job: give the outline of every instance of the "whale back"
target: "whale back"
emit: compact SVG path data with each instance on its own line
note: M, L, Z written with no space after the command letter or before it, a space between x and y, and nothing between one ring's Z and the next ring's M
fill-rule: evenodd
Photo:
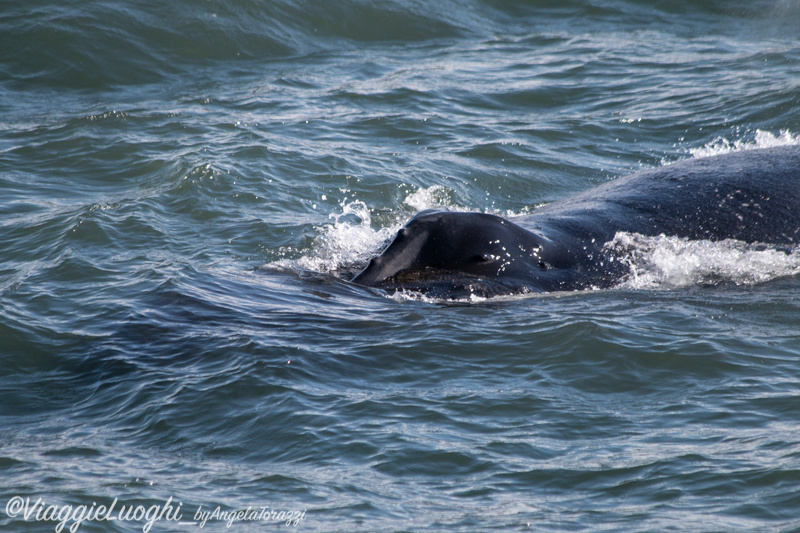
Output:
M735 239L750 243L759 242L780 245L800 243L800 146L784 146L773 148L750 150L680 162L616 179L598 187L539 209L522 225L551 226L609 241L618 230L647 235L663 234L696 240L705 239L714 241Z

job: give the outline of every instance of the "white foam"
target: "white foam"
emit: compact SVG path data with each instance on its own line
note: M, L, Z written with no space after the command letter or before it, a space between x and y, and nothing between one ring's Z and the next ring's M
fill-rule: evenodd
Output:
M708 157L733 152L772 147L792 145L800 145L800 136L794 134L787 130L781 130L777 135L768 131L760 130L756 130L755 135L751 138L745 138L731 141L723 137L719 137L702 147L689 150L692 156L696 158Z
M800 247L783 250L763 244L751 244L734 240L714 242L706 240L692 241L682 238L666 236L649 237L638 234L619 232L606 247L615 253L617 259L630 266L631 274L620 286L621 288L644 289L665 289L697 285L714 285L722 283L733 283L739 285L751 285L786 276L797 275L800 271Z

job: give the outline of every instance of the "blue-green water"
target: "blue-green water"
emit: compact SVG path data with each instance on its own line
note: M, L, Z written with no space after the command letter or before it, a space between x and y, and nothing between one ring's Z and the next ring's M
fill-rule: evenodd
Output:
M644 259L630 280L615 290L447 303L383 295L345 281L416 211L432 207L484 211L512 217L624 174L686 158L800 141L800 5L795 0L714 2L578 1L178 1L162 2L4 0L0 13L0 526L3 531L55 531L60 522L86 531L196 531L209 511L203 531L415 531L800 531L800 282L796 258L768 250L661 239L630 244ZM111 519L77 521L79 509L115 505ZM143 512L170 500L175 512L149 522ZM228 524L220 512L272 510ZM120 517L122 506L142 512ZM28 517L17 505L28 497Z

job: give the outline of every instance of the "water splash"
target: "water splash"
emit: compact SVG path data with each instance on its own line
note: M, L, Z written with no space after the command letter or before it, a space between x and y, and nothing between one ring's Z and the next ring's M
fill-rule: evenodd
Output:
M310 250L297 259L284 259L271 263L265 266L285 270L303 270L324 273L335 273L358 271L393 237L406 221L409 215L405 212L397 212L395 222L386 227L372 228L372 212L362 200L341 201L341 212L329 215L331 222L317 227L318 234ZM457 209L449 198L449 190L441 186L433 186L429 188L420 188L408 194L403 203L417 211L428 209Z
M421 188L411 193L404 199L403 203L413 208L417 211L422 211L426 209L432 209L437 208L451 210L463 210L455 205L450 197L450 190L442 186L435 185L428 188Z
M684 238L665 236L648 237L640 234L619 232L606 246L619 259L630 266L630 275L619 287L635 289L664 289L698 285L716 285L724 283L732 283L738 285L752 285L800 273L800 248L779 248L763 244L752 244L734 240L727 240L716 242L705 240L692 241Z
M325 273L332 273L348 267L365 265L373 253L398 230L397 225L377 229L373 228L370 210L364 202L356 200L351 202L341 202L342 212L329 215L332 222L318 227L319 234L315 239L312 249L298 259L278 261L274 266L286 267Z

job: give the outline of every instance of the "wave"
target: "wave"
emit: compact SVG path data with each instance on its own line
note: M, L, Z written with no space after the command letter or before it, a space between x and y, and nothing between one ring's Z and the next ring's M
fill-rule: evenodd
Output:
M432 8L411 2L384 2L353 0L337 2L297 2L282 0L260 1L252 0L193 2L186 0L135 3L112 1L82 2L80 6L58 5L37 7L21 1L4 3L4 13L0 18L0 73L20 82L86 89L112 89L119 85L150 83L184 74L193 66L244 60L271 60L306 55L332 48L341 48L346 40L352 44L378 42L413 42L433 38L455 37L463 33L456 17L450 17L445 5Z
M190 74L197 65L231 69L229 62L273 60L304 56L333 49L358 49L375 44L405 45L469 37L489 40L507 35L528 35L554 32L569 36L602 23L612 32L616 26L627 28L648 21L683 28L687 20L709 23L729 17L746 21L755 16L778 21L796 18L781 16L786 10L781 1L771 1L754 10L750 3L737 2L720 11L715 2L681 3L664 8L629 0L606 2L551 1L531 3L501 0L477 0L467 3L450 0L435 3L416 0L361 0L321 1L261 0L144 2L130 3L123 0L89 1L76 5L6 0L0 20L0 74L19 82L87 89L143 84Z

